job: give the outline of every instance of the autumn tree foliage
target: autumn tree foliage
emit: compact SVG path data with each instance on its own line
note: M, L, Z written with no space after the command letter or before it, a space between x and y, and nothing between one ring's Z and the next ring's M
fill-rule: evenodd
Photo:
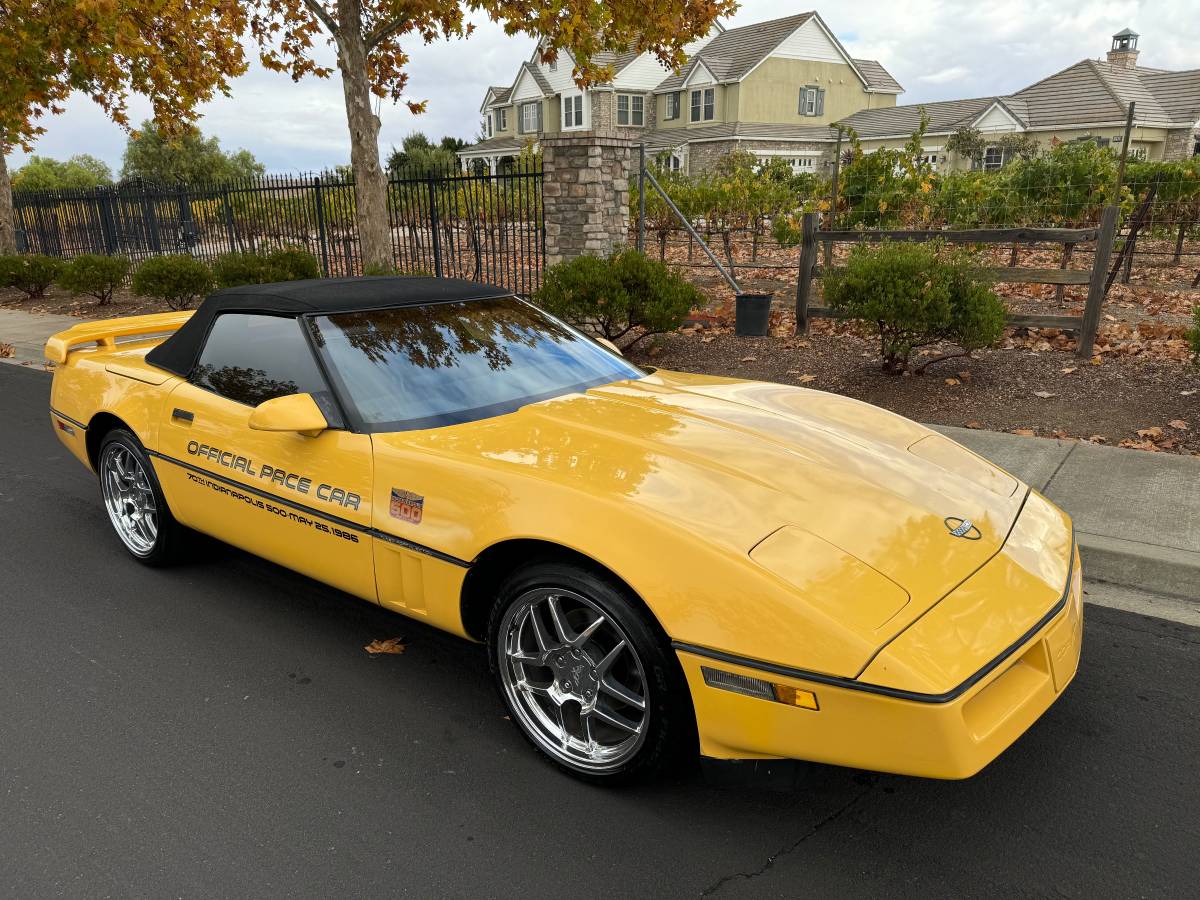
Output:
M377 101L404 102L414 112L422 112L426 102L406 97L408 53L403 49L417 39L429 43L438 38L464 38L473 30L465 15L468 11L481 12L502 25L509 35L525 34L542 38L542 57L554 61L564 49L574 58L574 78L582 87L612 78L611 66L595 60L604 51L648 51L673 68L685 60L685 45L708 30L718 16L728 14L737 6L735 0L427 0L253 0L246 4L251 32L259 42L264 65L298 80L306 76L329 77L334 73L314 56L315 43L322 40L336 48L351 141L351 164L355 180L357 219L364 265L378 267L393 264L387 209L387 173L380 161L378 142L380 120L371 106Z
M117 124L128 127L128 101L134 93L150 98L155 120L166 129L191 121L196 107L219 92L228 93L230 79L246 70L240 39L249 25L245 8L230 0L0 0L0 254L15 251L15 232L10 181L4 157L13 147L29 148L44 129L44 117L60 112L68 96L75 90L93 99Z

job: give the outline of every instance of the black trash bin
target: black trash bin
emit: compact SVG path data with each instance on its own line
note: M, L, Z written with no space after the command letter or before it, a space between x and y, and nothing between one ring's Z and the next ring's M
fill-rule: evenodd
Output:
M735 333L739 336L763 336L768 333L772 294L742 293L736 295L735 318Z

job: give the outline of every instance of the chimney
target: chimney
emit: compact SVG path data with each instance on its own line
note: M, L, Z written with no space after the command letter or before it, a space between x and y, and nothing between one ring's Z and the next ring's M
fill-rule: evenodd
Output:
M1111 48L1107 54L1107 61L1115 67L1135 69L1138 53L1137 46L1139 35L1128 27L1113 35Z

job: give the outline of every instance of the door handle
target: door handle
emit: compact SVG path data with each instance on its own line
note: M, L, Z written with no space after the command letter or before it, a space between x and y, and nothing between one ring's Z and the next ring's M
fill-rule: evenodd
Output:
M190 411L185 410L178 408L174 408L172 414L172 418L191 423L194 419L194 414Z

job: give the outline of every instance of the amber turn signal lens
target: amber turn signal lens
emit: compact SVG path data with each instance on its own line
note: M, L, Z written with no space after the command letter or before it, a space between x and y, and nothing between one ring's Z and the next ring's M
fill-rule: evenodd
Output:
M819 709L817 698L813 692L781 684L773 684L775 700L781 703L815 711Z

